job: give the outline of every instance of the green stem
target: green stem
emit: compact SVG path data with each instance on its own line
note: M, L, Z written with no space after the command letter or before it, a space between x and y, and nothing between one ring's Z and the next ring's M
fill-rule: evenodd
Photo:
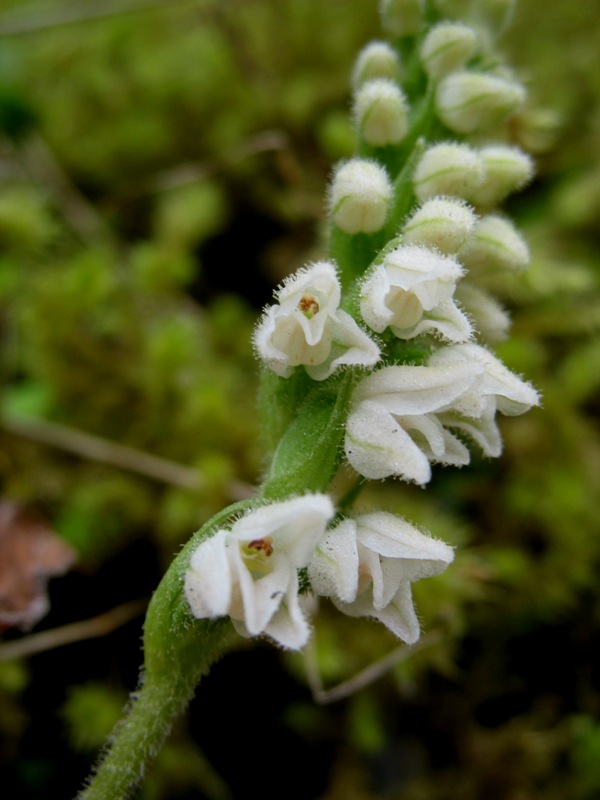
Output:
M233 629L228 618L201 620L193 618L183 591L184 577L191 555L201 542L239 511L254 506L258 501L250 500L237 503L222 511L202 527L189 541L171 565L151 599L144 626L144 671L140 689L133 694L125 718L116 726L99 765L80 794L77 800L126 800L142 780L147 763L155 756L167 736L176 717L185 710L199 682L233 639Z
M343 231L334 224L330 232L329 251L329 256L339 267L343 290L346 291L356 279L362 277L375 255L385 244L387 240L382 231L372 234L363 233L349 234Z
M158 752L169 732L173 722L186 708L201 678L220 655L232 631L229 621L224 619L216 622L197 621L192 627L212 628L209 636L199 637L204 645L195 647L197 658L195 666L172 661L171 675L167 676L161 672L146 671L140 690L133 695L125 717L116 727L104 757L88 785L79 796L79 800L124 800L131 795L143 778L146 766Z

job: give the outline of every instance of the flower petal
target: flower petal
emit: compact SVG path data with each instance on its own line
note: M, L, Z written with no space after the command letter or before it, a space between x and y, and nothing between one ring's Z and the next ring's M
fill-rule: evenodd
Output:
M422 246L412 245L401 245L387 255L382 263L377 265L361 286L360 313L368 326L379 333L389 326L395 331L412 331L425 313L452 299L457 280L463 275L463 269L453 257L446 256Z
M229 548L231 569L239 588L240 602L232 605L230 612L232 618L242 619L250 635L257 635L264 631L266 626L279 606L288 589L290 581L296 572L282 559L274 562L272 571L262 577L254 578L244 562L239 547L233 545Z
M375 400L391 413L399 415L417 415L436 411L450 405L478 380L484 371L484 366L475 360L454 361L450 364L431 364L432 358L428 366L388 366L374 372L361 380L354 393L355 402L370 399Z
M506 415L517 415L525 412L535 405L539 405L539 395L531 385L523 381L508 369L499 359L483 346L472 343L465 343L440 349L429 360L430 365L438 367L443 366L453 369L460 364L471 363L478 363L483 370L480 384L465 388L475 388L474 392L466 391L458 403L453 404L453 408L469 416L480 416L489 408L485 398L493 398L497 409Z
M231 601L231 575L226 547L227 531L219 530L210 538L202 542L192 555L189 566L185 574L184 591L193 614L196 618L210 618L222 616L228 614Z
M358 589L358 553L356 541L356 523L349 518L341 522L334 528L329 530L316 549L308 566L308 573L312 588L317 595L329 597L336 597L344 602L351 602L356 596Z
M422 484L430 481L431 471L428 459L392 415L379 402L366 400L357 405L348 418L346 427L345 452L349 462L359 474L370 479L380 479L395 475Z
M413 607L410 582L441 573L454 558L452 547L421 532L405 520L387 512L375 512L359 516L354 520L347 520L338 527L338 533L350 539L356 538L358 557L358 592L354 598L350 593L346 602L338 594L330 593L334 603L342 612L351 616L364 616L376 618L382 622L394 633L408 643L414 643L419 637L419 624ZM333 564L327 564L322 568L331 575L335 573ZM342 578L336 578L336 582L341 583ZM346 568L353 568L349 562Z
M426 313L420 321L411 328L402 330L392 325L392 331L398 338L409 339L429 332L450 342L462 343L469 340L474 333L470 322L466 315L459 309L453 300L447 300L439 304Z
M290 564L297 568L305 567L315 547L323 536L325 528L335 511L333 504L329 496L322 494L308 494L276 503L260 506L235 522L230 533L230 539L240 542L246 542L267 537L273 537L273 544L276 556L283 553Z
M402 562L403 579L415 580L440 574L454 558L453 549L443 542L421 532L415 526L398 516L387 512L374 512L370 514L361 515L356 521L357 527L357 539L361 544L378 553L384 558Z
M295 576L295 582L290 591L266 626L264 632L284 647L295 650L301 649L306 643L310 635L310 628L300 602L300 598L298 593L297 576Z
M306 370L310 377L316 380L323 380L329 377L339 367L349 365L365 367L372 366L380 360L380 350L373 340L362 330L351 316L342 310L338 310L331 321L331 345L329 357L324 363L314 366L306 365Z
M400 586L393 599L385 608L376 611L372 616L382 623L400 639L410 645L415 643L420 638L420 625L414 607L410 582L404 582Z

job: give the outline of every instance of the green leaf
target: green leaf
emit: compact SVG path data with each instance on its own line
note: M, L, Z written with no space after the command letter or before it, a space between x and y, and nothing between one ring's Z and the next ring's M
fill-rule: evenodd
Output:
M343 437L351 390L353 385L352 371L347 371L343 375L318 384L299 408L296 416L289 426L275 452L269 474L262 490L263 497L272 500L282 499L294 494L325 491L338 465L339 451Z

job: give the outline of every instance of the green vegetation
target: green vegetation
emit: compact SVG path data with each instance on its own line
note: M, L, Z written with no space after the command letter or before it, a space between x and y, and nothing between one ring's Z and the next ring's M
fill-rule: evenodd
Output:
M349 76L358 48L380 34L376 0L210 0L106 4L105 13L92 13L93 4L12 0L0 11L0 499L34 510L77 554L74 568L49 582L50 611L29 633L8 627L0 644L0 748L3 793L24 800L74 796L138 677L142 613L124 604L147 600L189 535L227 504L247 497L262 477L264 448L257 426L258 367L249 341L254 323L279 280L323 253L324 190L334 163L352 152L354 141L348 116ZM549 2L520 1L512 24L499 42L528 85L532 103L515 121L513 135L536 158L537 176L509 205L532 250L528 275L502 289L514 322L510 339L496 349L510 369L529 378L543 396L543 408L502 423L505 450L500 460L478 460L463 469L436 470L428 491L389 480L365 489L364 503L396 511L459 548L452 568L414 589L424 643L361 690L328 706L313 702L308 656L279 652L270 645L238 643L206 679L140 789L140 800L236 799L258 790L266 800L283 796L276 773L288 773L287 800L538 800L592 800L599 794L600 596L600 270L597 247L600 206L600 37L596 4ZM326 687L341 683L393 651L398 642L373 621L343 618L322 604L311 654ZM114 610L112 633L91 624L66 644L57 637L34 651L34 636Z

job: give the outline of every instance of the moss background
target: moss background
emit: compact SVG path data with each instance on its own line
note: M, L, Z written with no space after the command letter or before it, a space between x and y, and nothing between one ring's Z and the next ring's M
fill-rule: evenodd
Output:
M3 795L25 800L74 796L138 678L142 616L139 610L110 633L12 659L1 648L26 636L94 617L131 601L147 600L178 548L207 517L252 489L263 468L255 411L257 368L249 345L252 325L280 279L323 252L324 190L334 162L353 153L353 135L348 121L350 69L359 47L381 34L375 0L225 0L98 3L60 0L5 0L0 15L0 497L34 511L77 553L70 572L49 582L50 611L28 634L9 627L0 644L0 752ZM515 121L515 134L536 157L538 176L509 206L532 247L532 265L524 280L504 290L514 321L512 337L497 350L513 370L526 375L543 394L543 408L504 422L505 453L496 462L477 460L463 470L439 469L426 491L390 482L371 488L364 501L393 509L459 547L455 563L445 574L414 587L425 645L365 689L329 706L312 701L305 659L262 644L243 644L214 668L147 776L140 800L244 798L257 791L264 800L592 800L600 795L600 512L600 259L600 2L572 3L522 0L501 46L530 89L530 108ZM325 685L338 684L397 647L392 635L375 623L347 619L323 605L316 620L315 655Z

